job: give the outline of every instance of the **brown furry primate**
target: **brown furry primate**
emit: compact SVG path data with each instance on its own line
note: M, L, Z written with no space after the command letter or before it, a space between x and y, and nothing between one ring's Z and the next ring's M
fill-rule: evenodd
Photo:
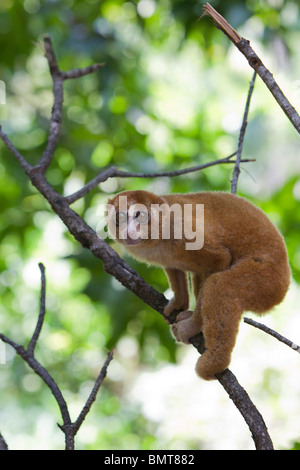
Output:
M146 191L124 191L107 202L107 223L110 234L119 242L123 244L131 255L148 263L163 266L175 296L166 306L164 313L167 317L175 310L181 310L172 329L177 340L186 343L194 336L203 331L206 350L198 360L196 370L199 376L208 380L228 367L236 339L240 320L244 310L262 314L268 311L283 300L290 282L290 271L285 244L281 235L263 212L245 199L229 193L213 192L159 196ZM194 311L188 310L189 302L187 272L191 272L194 295L196 300Z

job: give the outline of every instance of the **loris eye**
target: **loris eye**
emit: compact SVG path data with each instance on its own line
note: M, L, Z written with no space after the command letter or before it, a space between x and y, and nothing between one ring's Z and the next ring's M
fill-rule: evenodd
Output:
M137 211L135 217L139 223L144 224L142 223L147 223L149 219L149 215L148 211L143 211L143 210L141 211Z
M126 212L120 211L119 210L116 214L116 224L119 225L126 223L127 223L127 216Z

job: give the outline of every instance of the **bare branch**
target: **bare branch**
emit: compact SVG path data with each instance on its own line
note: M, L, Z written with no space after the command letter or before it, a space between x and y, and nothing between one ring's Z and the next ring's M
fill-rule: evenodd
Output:
M213 20L218 28L222 30L229 38L233 43L247 59L251 67L256 71L268 88L277 102L284 112L297 131L300 133L300 116L288 100L278 85L270 71L265 66L250 45L250 41L239 36L238 34L220 14L208 3L204 7L204 15L210 16Z
M105 170L100 172L98 175L79 190L65 198L69 204L74 202L87 194L93 189L100 183L105 181L110 178L114 177L125 178L146 178L169 177L173 177L181 175L199 171L204 169L210 167L221 164L236 164L235 160L231 160L233 156L234 156L238 153L234 151L234 153L225 158L216 160L205 164L197 165L192 167L174 171L161 172L147 173L141 173L119 170L115 167L111 167ZM239 162L251 162L255 161L255 159L246 159Z
M219 381L227 392L229 396L243 417L248 426L255 444L256 450L274 450L272 441L269 435L267 427L262 416L252 402L247 392L243 389L230 370L226 369L225 371L217 375Z
M63 77L61 72L58 67L56 57L52 45L51 40L49 36L45 36L44 41L45 52L53 82L53 91L54 101L51 114L49 134L46 147L38 163L38 167L42 168L44 173L46 171L50 164L54 154L58 141L60 131L61 123L63 99Z
M84 186L79 190L65 197L66 201L70 204L74 203L74 202L83 197L96 187L102 182L103 182L112 177L116 176L116 172L118 171L115 167L112 167L100 172L97 176L90 181Z
M216 378L223 387L232 401L243 417L251 432L253 440L254 441L256 450L273 450L273 444L262 416L261 415L245 390L239 383L235 376L229 369L226 369L220 373L216 374ZM197 349L200 354L204 354L205 348L204 335L201 333L190 339L191 344Z
M247 125L247 121L250 107L250 103L254 88L255 80L256 76L256 72L254 72L253 77L250 84L249 91L247 97L244 113L242 124L240 131L239 137L237 154L233 176L231 188L232 193L236 194L237 190L237 185L238 179L240 172L240 168L241 158L243 146L244 138Z
M53 82L53 91L54 101L51 114L49 134L47 144L41 158L38 163L38 167L42 168L44 173L49 166L53 157L58 141L60 132L63 101L63 81L67 79L80 77L94 72L105 64L96 64L80 69L75 69L70 71L62 72L58 66L57 61L50 37L46 35L44 38L44 48Z
M105 63L99 63L97 64L93 64L84 68L78 69L73 69L69 71L65 72L61 72L64 80L69 79L75 79L92 73L96 71L105 65Z
M66 197L69 204L74 202L80 198L84 196L93 189L100 183L105 181L110 178L114 177L125 178L145 178L168 177L172 177L194 172L219 164L224 163L234 163L234 161L230 160L236 153L235 153L226 158L200 165L185 169L173 171L164 172L146 173L141 173L125 171L112 167L99 173L95 178L88 183L82 188L76 192Z
M40 306L40 310L37 324L35 330L28 346L28 347L27 351L29 355L34 355L34 350L41 331L46 311L45 304L46 284L45 273L45 269L42 263L39 263L39 266L41 274L41 285Z
M299 346L280 334L263 324L246 317L245 316L244 321L244 322L253 326L257 328L274 337L291 348L292 349L300 354L300 346Z
M39 375L49 388L54 396L61 412L64 425L70 425L71 421L67 405L65 400L58 386L52 377L48 372L33 356L35 346L43 324L45 313L45 277L44 268L42 264L39 265L41 272L41 301L40 312L37 324L28 348L27 350L22 346L14 342L4 335L0 333L0 339L14 348L15 350L33 370L38 375Z
M113 358L113 353L110 352L96 380L90 395L82 411L78 417L75 423L72 423L67 404L59 387L53 378L49 373L34 357L34 351L43 323L45 315L45 268L41 262L39 266L41 273L41 300L40 311L38 321L27 350L22 346L16 343L4 335L0 333L0 340L10 345L32 369L45 383L51 391L59 407L63 421L63 425L59 425L60 429L64 432L65 436L66 450L74 450L74 437L91 408L92 404L95 400L98 392L106 376L108 366ZM4 449L6 444L0 433L0 450Z
M77 419L73 424L73 430L75 435L90 410L92 405L96 398L98 392L105 378L107 373L107 369L110 363L113 358L113 352L109 352L106 360L96 380L93 388L82 410Z
M295 108L291 104L288 100L275 80L272 74L265 66L257 55L251 47L249 41L243 38L237 46L238 48L244 55L248 60L249 64L257 73L261 78L273 96L296 130L300 133L300 117Z
M54 380L47 370L31 355L24 348L24 347L14 342L4 335L0 333L0 339L14 348L18 355L20 355L23 359L33 370L37 375L39 375L46 384L50 389L56 400L59 406L64 423L71 423L70 417L67 405L63 396L59 388Z

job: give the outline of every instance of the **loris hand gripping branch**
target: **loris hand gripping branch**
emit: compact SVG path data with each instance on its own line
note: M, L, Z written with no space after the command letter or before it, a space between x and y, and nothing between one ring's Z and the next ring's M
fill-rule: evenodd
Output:
M169 279L175 297L166 305L164 313L168 317L174 309L181 311L172 327L173 332L178 341L189 343L190 338L203 331L206 350L198 360L196 370L200 377L209 380L228 367L235 342L242 313L248 311L263 314L282 301L288 289L290 278L290 272L285 244L282 237L263 212L246 200L233 194L219 192L213 193L209 192L160 196L144 191L124 191L108 201L107 220L109 232L136 258L163 267ZM189 302L187 272L191 272L193 289L196 302L194 311L188 310Z

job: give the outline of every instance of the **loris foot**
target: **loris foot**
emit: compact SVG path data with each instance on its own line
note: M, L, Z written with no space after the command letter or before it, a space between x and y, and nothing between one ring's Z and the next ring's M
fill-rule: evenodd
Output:
M202 356L198 360L196 366L196 371L198 375L202 378L206 380L215 380L216 378L215 374L219 373L225 370L229 366L230 362L230 354L221 354L217 351L206 350Z
M183 299L178 299L174 297L169 301L164 310L164 314L166 317L170 316L172 312L176 310L180 311L183 310L185 311L188 307L188 301L184 301Z
M187 310L182 312L178 315L176 319L176 323L173 324L171 328L173 334L177 341L182 342L186 344L190 344L190 339L195 336L201 332L201 322L199 322L199 318L195 318L194 311Z

